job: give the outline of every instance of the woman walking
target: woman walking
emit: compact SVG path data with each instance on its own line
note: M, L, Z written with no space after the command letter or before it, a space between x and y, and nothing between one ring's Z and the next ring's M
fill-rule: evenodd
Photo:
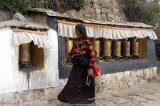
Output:
M73 43L73 47L70 52L64 59L62 63L62 64L66 63L70 58L72 60L73 66L67 82L67 83L64 88L58 96L58 98L60 101L72 104L91 104L95 102L95 80L93 74L93 66L95 58L92 44L87 37L86 29L84 25L82 24L77 24L75 28L75 33L77 37L77 38L74 39ZM78 56L77 60L73 57ZM84 59L79 59L81 58L86 58ZM82 61L85 60L87 60L86 61ZM88 63L87 61L88 60Z

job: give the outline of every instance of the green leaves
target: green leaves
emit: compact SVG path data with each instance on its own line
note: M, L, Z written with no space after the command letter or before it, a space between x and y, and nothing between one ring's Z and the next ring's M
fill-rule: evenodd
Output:
M48 0L48 8L52 9L53 10L58 10L58 6L57 5L56 0Z
M3 9L8 10L12 12L17 12L24 13L30 8L48 8L54 10L64 11L69 9L73 9L78 10L82 9L84 5L84 0L46 0L48 1L42 0L0 0L0 9Z
M149 24L155 27L156 35L157 33L158 38L160 38L160 1L158 0L152 0L149 2L146 0L120 0L120 3L125 14L129 21L138 22L143 22L147 24ZM157 40L156 43L156 53L160 60L160 40Z
M156 29L156 31L159 38L160 36L160 28L159 30L160 26L160 5L159 0L153 0L149 2L146 0L120 0L120 3L125 14L128 19L128 21L139 22L143 22L147 24L149 24L155 27Z
M80 10L84 5L84 0L68 0L68 6L73 9L78 10Z
M41 2L37 2L36 0L3 0L2 2L1 0L0 7L2 9L9 10L11 12L16 12L25 13L29 8L34 7L36 8L41 7L43 6Z
M81 10L79 9L83 8L84 4L84 0L48 0L48 8L55 10L64 11L70 9Z

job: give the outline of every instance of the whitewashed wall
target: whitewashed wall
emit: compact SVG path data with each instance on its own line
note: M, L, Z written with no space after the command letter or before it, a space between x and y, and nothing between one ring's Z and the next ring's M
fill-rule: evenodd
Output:
M58 40L56 31L52 30L51 29L48 33L48 36L50 36L50 40L51 38L54 44L54 48L46 49L44 49L44 56L45 66L44 64L45 68L43 70L39 70L31 72L30 75L30 81L29 79L30 83L30 89L36 89L43 88L54 87L58 85L59 85L59 81L58 60Z
M5 93L17 91L22 90L27 90L28 88L27 78L27 74L22 72L18 71L18 63L17 52L18 52L16 48L12 46L12 33L13 33L11 29L7 28L2 28L4 29L0 29L0 37L1 35L0 42L0 94Z
M1 28L0 31L0 37L1 35L0 42L0 94L11 92L19 91L23 90L34 89L45 88L50 87L54 87L58 85L59 84L58 67L58 45L57 34L55 31L51 30L49 31L50 37L50 39L53 39L55 44L55 46L54 48L46 49L44 50L45 60L44 58L45 67L43 70L39 71L39 70L29 73L30 74L30 78L28 83L27 79L27 75L26 73L19 70L18 67L18 47L13 46L12 43L12 35L13 33L11 29L9 28ZM29 88L28 89L28 85L29 83Z

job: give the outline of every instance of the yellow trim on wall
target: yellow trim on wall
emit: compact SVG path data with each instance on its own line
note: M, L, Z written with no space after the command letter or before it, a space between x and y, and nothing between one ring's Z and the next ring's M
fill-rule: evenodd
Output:
M40 35L48 35L48 32L40 32L36 31L26 30L20 29L12 28L13 32L21 32L32 33Z

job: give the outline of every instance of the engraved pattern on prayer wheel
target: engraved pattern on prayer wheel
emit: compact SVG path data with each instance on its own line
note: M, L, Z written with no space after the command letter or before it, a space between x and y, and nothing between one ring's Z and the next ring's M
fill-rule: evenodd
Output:
M93 47L93 48L97 53L97 57L100 57L101 45L101 43L99 39L95 39L95 38L91 40Z
M102 56L105 57L111 57L112 45L112 44L111 40L105 39L104 38L102 45Z
M128 57L130 56L130 40L129 42L126 38L123 42L123 56Z
M20 51L19 55L19 59L22 64L29 64L30 60L30 44L28 43L26 43L19 46L19 53Z
M121 57L121 41L115 40L117 41L113 41L113 56L117 57Z
M66 38L65 45L65 55L67 55L69 53L73 46L73 39Z
M133 44L132 49L132 55L135 56L139 56L139 42L135 41L137 40L135 39L134 38L133 42L132 46Z

